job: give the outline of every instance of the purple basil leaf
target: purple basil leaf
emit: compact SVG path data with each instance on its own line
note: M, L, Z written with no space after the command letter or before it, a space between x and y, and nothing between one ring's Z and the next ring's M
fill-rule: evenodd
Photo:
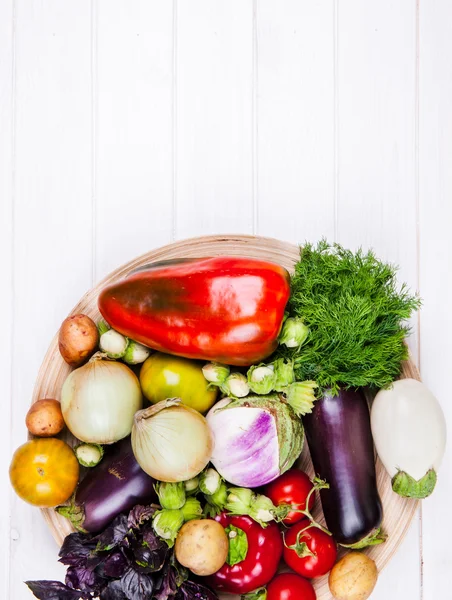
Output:
M105 579L95 571L89 569L76 567L69 567L66 573L66 577L65 581L66 585L76 590L80 590L89 592L93 592L97 595L105 583Z
M43 580L41 581L27 581L25 582L36 598L40 600L87 600L91 599L91 594L84 592L74 590L60 582Z
M155 588L157 592L154 597L158 600L166 600L174 597L179 587L188 579L189 575L188 570L176 561L174 554L172 554L162 571L157 574L157 578L155 580Z
M105 587L100 596L100 600L127 600L126 596L122 590L122 586L120 580L116 580L110 582L106 588Z
M138 571L145 573L150 573L160 571L164 565L168 552L168 548L164 548L157 551L152 551L144 544L134 547L134 567Z
M87 561L91 556L95 548L96 543L92 541L90 534L75 533L67 535L59 552L60 562L66 565L78 567L83 567L87 565Z
M218 600L218 596L211 590L205 586L201 584L191 581L185 581L180 587L176 596L177 600Z
M170 564L174 570L175 574L175 578L177 587L180 587L184 581L188 580L190 574L187 568L184 567L179 563L177 561L174 554L172 554L170 560Z
M122 589L127 600L141 600L151 599L153 590L153 580L149 575L139 572L132 568L129 568L125 573L121 579Z
M102 576L107 578L118 579L123 575L126 569L129 565L129 562L122 552L116 551L111 554L101 563L97 569Z
M97 552L104 551L108 551L114 548L120 544L128 534L129 528L127 522L127 517L124 515L120 515L115 518L111 525L107 527L104 531L93 539L97 542L96 549Z
M140 505L136 505L130 512L128 516L128 527L130 528L139 529L144 522L149 520L153 515L157 509L157 506L153 505L145 505L147 506Z
M96 569L99 565L103 563L105 559L105 555L99 554L94 553L93 555L86 560L86 567L87 569L92 571Z
M134 560L137 570L148 573L158 571L163 567L169 553L168 545L154 534L151 523L147 523L142 530L142 535L137 536L131 547L134 554Z
M157 536L155 533L151 523L148 523L142 527L141 532L141 538L144 543L148 546L150 550L157 551L161 550L163 548L168 551L168 547L167 543Z
M176 569L171 566L172 565L167 565L164 570L161 578L159 578L158 585L158 591L154 593L154 598L157 600L167 600L174 597L178 590L178 586L176 580Z

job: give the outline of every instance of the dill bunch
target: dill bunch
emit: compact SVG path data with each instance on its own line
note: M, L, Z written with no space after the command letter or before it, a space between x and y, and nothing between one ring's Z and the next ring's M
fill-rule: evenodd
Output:
M291 280L292 294L288 305L291 316L300 317L310 330L307 340L300 349L290 349L280 346L276 355L293 360L297 380L316 380L321 393L326 387L337 393L340 387L362 387L385 388L400 375L401 362L407 358L408 352L404 339L411 331L405 320L422 304L418 297L411 294L405 284L398 288L395 275L398 267L379 261L371 250L365 254L361 249L354 253L337 244L331 245L323 240L315 247L309 243L300 249L300 257Z

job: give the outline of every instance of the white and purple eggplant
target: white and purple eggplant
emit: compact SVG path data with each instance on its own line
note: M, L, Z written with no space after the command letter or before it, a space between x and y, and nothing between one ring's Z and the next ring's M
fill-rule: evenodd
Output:
M315 403L312 413L303 418L307 441L316 474L330 486L320 491L321 502L327 526L336 541L344 546L359 548L380 543L385 540L380 530L382 518L382 507L377 488L374 452L367 401L362 390L340 390L336 396L327 392Z
M374 400L371 411L371 428L377 452L391 479L393 490L401 496L421 499L430 495L435 487L437 479L437 471L444 455L446 443L446 424L443 412L437 399L425 385L414 379L409 378L395 381L390 388L378 392Z
M225 480L237 486L252 488L261 486L272 481L291 467L300 455L304 440L304 432L301 420L282 395L274 394L269 396L250 395L242 399L225 398L213 406L207 415L207 421L214 438L214 450L210 461ZM314 401L313 390L311 386L310 392Z

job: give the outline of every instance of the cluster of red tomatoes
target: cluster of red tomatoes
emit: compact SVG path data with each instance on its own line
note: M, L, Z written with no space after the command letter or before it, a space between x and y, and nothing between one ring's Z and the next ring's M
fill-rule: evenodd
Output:
M316 596L313 586L309 580L327 574L334 565L337 555L336 543L331 536L311 523L301 511L312 510L315 501L314 494L310 494L313 484L307 475L296 468L288 471L266 487L264 492L272 501L275 506L287 505L295 507L293 511L289 512L282 522L285 527L282 531L274 521L264 528L247 516L228 516L224 514L217 518L225 528L231 525L245 532L247 537L248 549L245 559L232 566L225 564L212 578L212 584L216 589L240 595L259 589L248 598L266 598L266 600L315 600ZM294 573L281 573L275 576L282 558ZM266 591L258 591L267 584Z

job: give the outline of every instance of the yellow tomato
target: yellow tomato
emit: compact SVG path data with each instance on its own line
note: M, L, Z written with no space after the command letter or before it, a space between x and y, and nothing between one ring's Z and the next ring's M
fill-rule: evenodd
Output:
M68 500L75 490L79 476L79 464L72 449L62 440L55 438L43 438L29 441L18 448L14 454L9 471L11 483L16 493L25 501L35 506L43 508L56 506Z
M184 358L160 353L153 353L143 364L140 374L140 382L144 396L153 404L168 398L177 397L185 404L204 414L214 404L217 394L217 389L208 389L208 384L202 372L202 363Z

